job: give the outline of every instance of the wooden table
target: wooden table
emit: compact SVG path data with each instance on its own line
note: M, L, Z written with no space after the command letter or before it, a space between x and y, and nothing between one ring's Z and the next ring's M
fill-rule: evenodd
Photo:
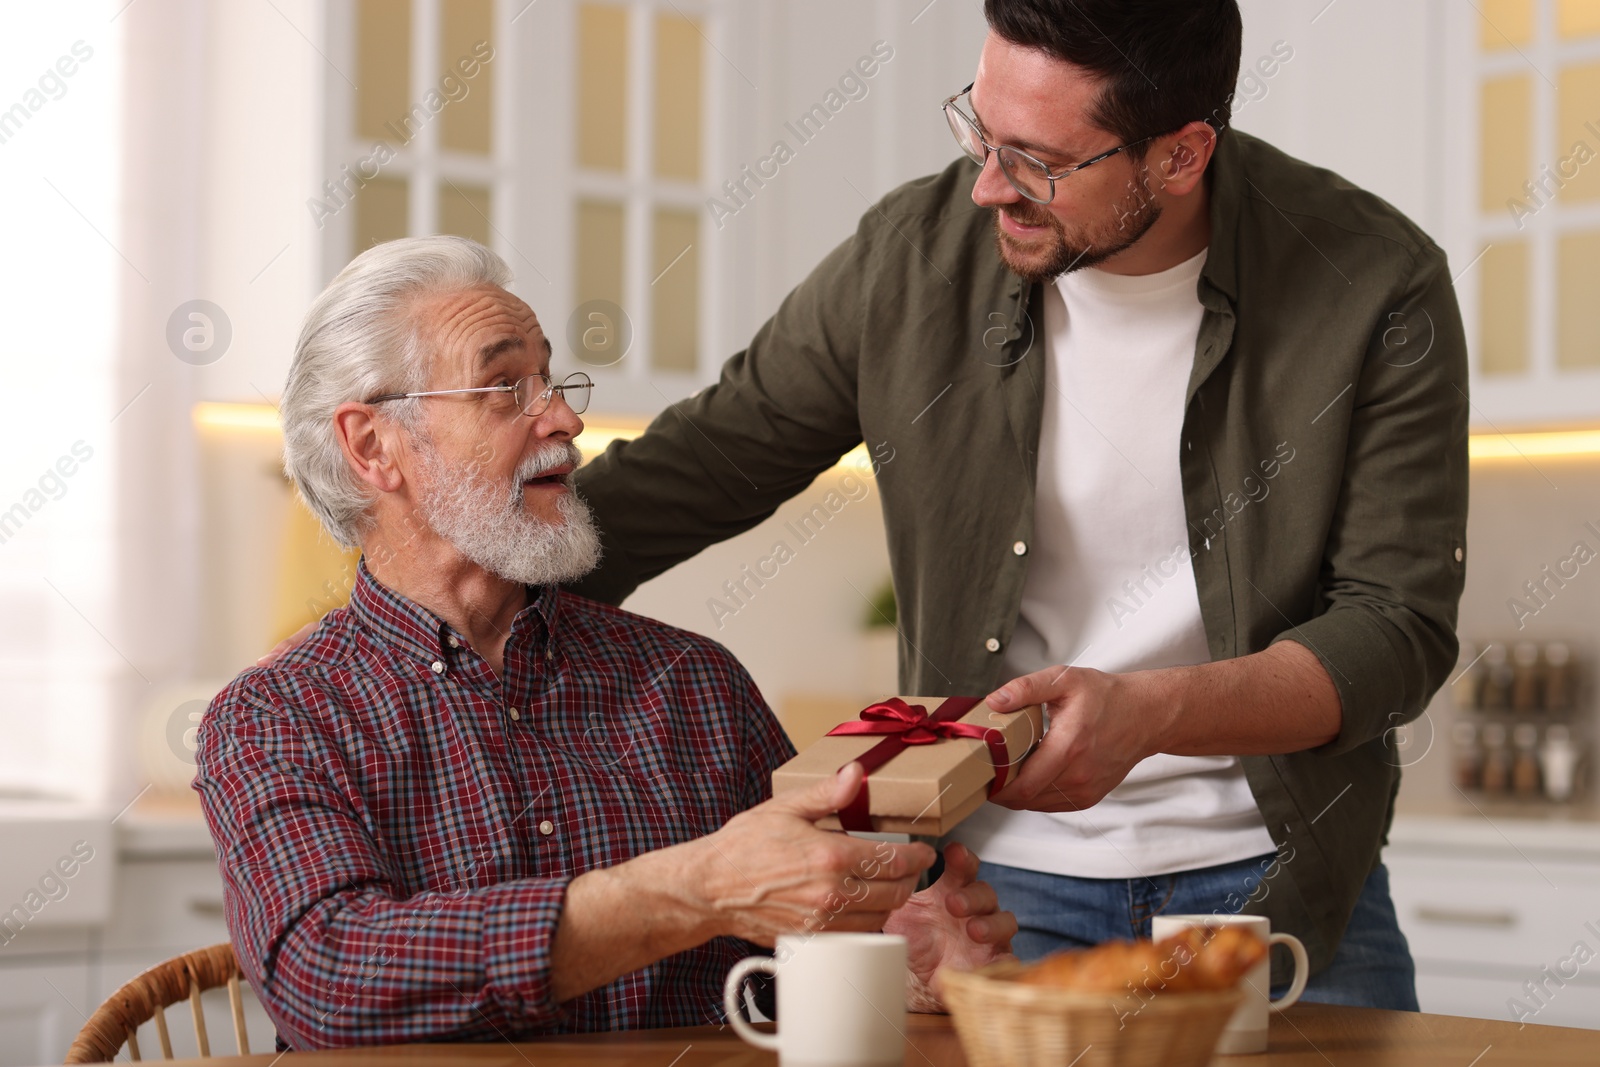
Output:
M1272 1019L1269 1051L1264 1055L1216 1057L1215 1067L1496 1067L1513 1064L1552 1067L1600 1064L1600 1031L1595 1031L1444 1016L1308 1004L1300 1004ZM402 1067L422 1064L473 1067L772 1067L777 1057L748 1046L727 1028L704 1027L554 1038L515 1044L393 1046L319 1053L297 1053L284 1057L280 1067ZM947 1017L912 1015L907 1030L906 1067L965 1067L966 1061ZM279 1058L270 1054L180 1061L194 1067L270 1067Z

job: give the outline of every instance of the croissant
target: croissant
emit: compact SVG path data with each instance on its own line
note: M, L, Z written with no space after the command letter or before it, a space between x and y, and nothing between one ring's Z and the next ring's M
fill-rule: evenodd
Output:
M1108 942L1091 949L1067 951L1053 954L1024 969L1016 978L1018 982L1080 992L1122 993L1133 990L1184 992L1216 991L1230 988L1267 955L1267 945L1246 930L1233 926L1214 928L1190 927L1162 941Z

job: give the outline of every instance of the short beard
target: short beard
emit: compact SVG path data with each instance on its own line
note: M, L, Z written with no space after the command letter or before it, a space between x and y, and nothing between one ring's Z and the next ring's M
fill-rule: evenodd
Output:
M576 467L583 457L571 442L550 442L523 461L508 485L489 479L475 460L460 465L445 460L427 434L419 432L415 439L422 493L417 508L429 526L468 560L502 579L530 586L561 583L577 579L592 570L600 559L600 539L587 505L569 488L558 502L559 523L548 522L526 514L524 482L566 463Z
M1117 205L1117 220L1107 227L1099 242L1069 240L1061 220L1044 206L1027 200L994 209L995 236L998 254L1009 270L1031 283L1048 282L1069 272L1097 266L1131 247L1144 237L1160 218L1162 210L1150 190L1147 178L1130 182L1128 196ZM1049 247L1044 250L1042 259L1022 259L1012 244L1013 239L1000 228L998 216L1002 211L1021 224L1049 227Z

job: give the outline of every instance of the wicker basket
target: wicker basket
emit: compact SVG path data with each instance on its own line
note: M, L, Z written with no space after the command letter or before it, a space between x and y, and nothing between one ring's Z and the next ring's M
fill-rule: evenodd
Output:
M1205 1067L1225 1026L1245 995L1241 989L1199 993L1089 994L1009 981L1023 966L1015 961L1005 961L971 972L941 971L942 993L971 1067L1168 1067Z

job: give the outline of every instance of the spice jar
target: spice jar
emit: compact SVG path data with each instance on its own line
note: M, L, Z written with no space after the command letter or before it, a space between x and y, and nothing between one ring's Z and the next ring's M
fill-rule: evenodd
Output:
M1536 750L1538 743L1538 727L1532 723L1520 723L1513 730L1512 737L1515 748L1515 754L1512 771L1512 784L1515 795L1524 799L1534 799L1541 795L1541 776Z
M1552 801L1566 801L1573 796L1579 752L1571 740L1568 728L1560 724L1554 724L1547 728L1545 742L1540 752L1545 794Z
M1510 704L1514 713L1520 716L1530 715L1541 707L1540 649L1536 643L1522 642L1514 646L1511 656L1512 666Z
M1463 791L1481 788L1484 754L1479 742L1477 725L1469 721L1458 721L1453 725L1452 734L1454 759L1453 764L1453 776L1456 786Z
M1509 664L1506 646L1495 642L1487 647L1480 662L1483 672L1483 682L1480 691L1480 705L1484 710L1493 711L1503 710L1509 706L1512 686L1512 670Z
M1462 654L1473 653L1472 659L1467 668L1461 671L1451 686L1452 702L1457 709L1468 711L1474 710L1480 706L1479 694L1483 676L1477 668L1476 655L1470 646L1464 646Z
M1483 748L1482 788L1485 793L1494 796L1505 795L1511 786L1512 758L1506 744L1507 738L1507 728L1501 723L1491 722L1484 725L1482 730Z
M1570 646L1563 642L1553 642L1545 646L1544 655L1546 667L1542 706L1549 711L1565 711L1571 708L1575 702L1575 678Z

